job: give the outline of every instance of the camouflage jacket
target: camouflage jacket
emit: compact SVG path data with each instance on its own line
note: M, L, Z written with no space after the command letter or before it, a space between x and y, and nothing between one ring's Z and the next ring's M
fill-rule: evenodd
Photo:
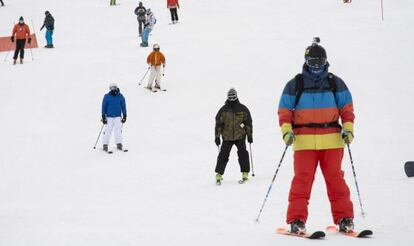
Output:
M246 135L252 137L253 128L252 123L252 119L248 108L237 100L233 102L227 101L223 107L219 111L216 116L215 135L216 138L222 136L223 140L228 140L232 141L236 140L245 139Z

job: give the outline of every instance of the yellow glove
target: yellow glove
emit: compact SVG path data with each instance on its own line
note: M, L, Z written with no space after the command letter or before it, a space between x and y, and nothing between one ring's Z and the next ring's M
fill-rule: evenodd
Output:
M283 139L286 145L289 146L293 144L294 138L294 133L292 132L288 132L284 134Z
M345 143L347 144L351 144L354 138L353 129L353 123L349 122L345 122L343 125L342 132L342 137Z
M292 144L294 140L294 134L292 129L292 125L288 123L284 123L283 125L282 123L281 130L282 134L285 144L289 146L292 145Z
M345 143L347 144L351 144L351 143L353 140L354 136L352 132L350 131L342 131L342 137Z

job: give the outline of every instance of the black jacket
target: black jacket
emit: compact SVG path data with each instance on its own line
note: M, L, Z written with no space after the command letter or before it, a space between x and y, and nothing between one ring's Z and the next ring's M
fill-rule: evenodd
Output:
M53 31L54 29L54 23L55 21L52 15L50 13L49 15L45 15L47 16L45 17L43 26L41 28L42 30L45 26L48 31Z
M245 139L247 134L248 137L252 137L253 131L252 120L251 115L247 107L239 102L238 100L231 102L227 100L225 104L219 111L216 116L215 134L216 138L222 136L223 140L228 140L232 141L236 140Z

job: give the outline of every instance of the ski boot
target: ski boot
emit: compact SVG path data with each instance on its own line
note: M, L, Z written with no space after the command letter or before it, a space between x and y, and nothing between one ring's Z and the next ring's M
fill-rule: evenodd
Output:
M216 176L216 183L217 185L221 185L221 180L222 182L223 178L221 174L217 173Z
M20 58L20 64L23 64L23 58Z
M123 149L123 145L120 143L117 144L117 149L122 151Z
M341 218L339 222L339 231L342 232L349 233L354 231L354 226L353 219L351 218Z
M16 63L16 59L13 60L13 65L16 65L17 61Z
M106 152L108 152L108 145L106 144L103 145L103 150Z
M160 85L156 84L154 87L154 89L161 90Z
M300 220L294 220L291 224L290 223L291 227L290 231L291 233L300 234L304 234L306 231L305 222L304 222Z
M240 180L239 181L240 184L242 184L246 182L247 180L248 182L248 178L249 174L248 172L242 172L242 179Z

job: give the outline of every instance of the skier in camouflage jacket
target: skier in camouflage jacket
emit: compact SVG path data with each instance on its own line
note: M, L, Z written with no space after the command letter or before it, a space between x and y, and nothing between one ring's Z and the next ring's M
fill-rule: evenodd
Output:
M247 107L239 102L236 90L233 88L228 91L228 98L224 106L219 111L216 116L215 135L215 142L217 146L220 146L221 141L220 136L224 139L220 149L215 170L217 174L216 177L217 181L221 181L221 175L223 175L228 162L231 149L233 145L237 145L240 168L243 175L243 179L247 180L248 174L250 171L249 154L246 149L246 136L249 143L253 143L253 134L252 119L249 111Z

